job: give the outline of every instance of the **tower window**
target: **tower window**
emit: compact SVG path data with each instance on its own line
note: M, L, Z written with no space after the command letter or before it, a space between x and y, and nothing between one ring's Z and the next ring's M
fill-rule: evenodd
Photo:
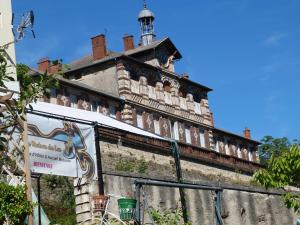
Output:
M163 84L164 91L171 93L171 83L169 81L165 81Z

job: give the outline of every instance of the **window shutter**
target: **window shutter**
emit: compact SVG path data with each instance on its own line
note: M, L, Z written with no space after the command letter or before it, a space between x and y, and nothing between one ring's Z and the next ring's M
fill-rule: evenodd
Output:
M149 131L154 132L154 128L153 115L149 113L145 112L143 112L143 123L144 129Z
M257 153L253 148L251 151L252 157L252 161L257 162L258 161L257 158Z
M170 124L168 120L164 118L161 117L160 120L160 127L161 135L167 137L171 137L170 128Z
M133 125L136 126L137 126L137 116L136 109L134 108L132 109L132 113Z
M192 145L199 146L200 144L200 140L199 129L195 127L191 127L190 129L191 137L191 141Z
M210 148L210 141L209 134L208 130L205 130L204 132L205 146L206 148Z
M184 142L186 142L185 129L185 125L183 123L179 123L178 121L178 129L179 141Z

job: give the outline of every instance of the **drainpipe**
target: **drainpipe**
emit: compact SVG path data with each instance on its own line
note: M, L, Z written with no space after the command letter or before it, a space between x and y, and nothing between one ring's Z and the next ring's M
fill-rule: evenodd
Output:
M104 183L103 179L102 164L101 158L100 143L100 139L98 127L98 123L96 121L94 124L95 141L96 159L97 169L98 183L99 195L104 195Z
M171 140L171 151L175 161L176 171L177 179L179 183L181 183L183 182L181 166L180 161L180 156L179 147L177 142L173 140ZM180 187L179 189L181 204L183 214L183 218L185 223L188 223L188 215L187 211L186 198L184 189Z

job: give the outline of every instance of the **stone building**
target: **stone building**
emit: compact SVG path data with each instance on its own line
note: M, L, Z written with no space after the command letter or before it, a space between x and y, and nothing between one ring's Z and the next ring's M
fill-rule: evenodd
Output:
M248 224L255 225L270 224L287 225L295 221L295 215L285 208L280 198L280 191L267 192L261 188L251 186L251 174L257 169L262 168L258 161L257 154L257 149L259 142L251 139L250 130L246 128L242 136L215 127L212 113L209 106L208 94L212 89L190 80L188 74L177 74L175 68L175 62L183 57L170 38L157 39L154 30L154 14L145 6L138 16L141 31L141 35L138 46L134 45L134 37L128 34L123 37L124 51L120 52L109 51L106 45L106 37L102 34L91 38L92 54L65 65L58 61L52 61L47 58L41 59L38 64L38 71L52 73L63 72L63 77L59 78L61 86L56 90L52 90L50 99L44 97L41 101L103 114L165 138L163 140L115 129L104 127L99 127L103 177L105 193L115 193L123 195L133 191L131 186L136 178L145 178L155 180L176 181L175 162L171 152L171 145L168 139L176 140L179 146L183 179L190 182L206 182L211 185L224 186L222 215L225 224L235 225ZM187 190L188 206L193 224L215 224L213 203L214 198L210 191L197 191ZM93 217L91 198L99 191L95 182L82 181L79 188L76 180L75 184L77 221L81 222ZM166 188L151 188L147 190L151 198L152 205L161 208L174 207L179 199L179 194L176 189Z
M64 71L64 76L61 80L61 89L53 91L50 102L97 112L107 114L125 122L162 136L174 139L186 144L201 148L208 149L227 155L234 156L243 160L257 162L257 147L259 142L251 139L250 130L246 128L243 135L234 134L224 130L219 129L214 126L213 115L209 107L208 94L212 89L190 80L188 74L177 74L175 70L175 62L183 57L170 38L155 39L153 24L154 15L149 9L144 9L138 14L142 32L139 44L135 46L133 36L127 35L123 36L124 46L124 52L108 52L104 35L99 35L92 38L92 54L70 63ZM38 62L40 72L47 70L51 73L64 69L59 61L54 63L45 57ZM108 99L98 98L94 93L103 94ZM119 100L116 102L110 100L114 98ZM74 87L68 90L67 85Z

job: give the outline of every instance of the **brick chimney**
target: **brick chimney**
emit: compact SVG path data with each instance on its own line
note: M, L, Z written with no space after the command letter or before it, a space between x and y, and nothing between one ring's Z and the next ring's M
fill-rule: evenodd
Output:
M49 74L52 74L60 72L62 69L62 60L55 60L53 61L52 61L50 65L48 70Z
M92 43L93 59L94 60L98 60L104 58L107 54L106 44L105 35L103 34L101 34L91 38Z
M249 128L245 128L244 132L242 133L244 133L244 137L248 139L251 139L251 133Z
M48 71L50 64L50 59L49 61L48 57L47 57L40 59L38 62L38 71L43 72L47 71L46 70Z
M57 73L62 70L62 60L55 60L51 62L48 57L39 60L38 65L38 71L43 73L47 71L50 74Z
M124 46L124 50L127 51L135 48L134 45L134 39L133 35L131 35L125 34L123 38Z

